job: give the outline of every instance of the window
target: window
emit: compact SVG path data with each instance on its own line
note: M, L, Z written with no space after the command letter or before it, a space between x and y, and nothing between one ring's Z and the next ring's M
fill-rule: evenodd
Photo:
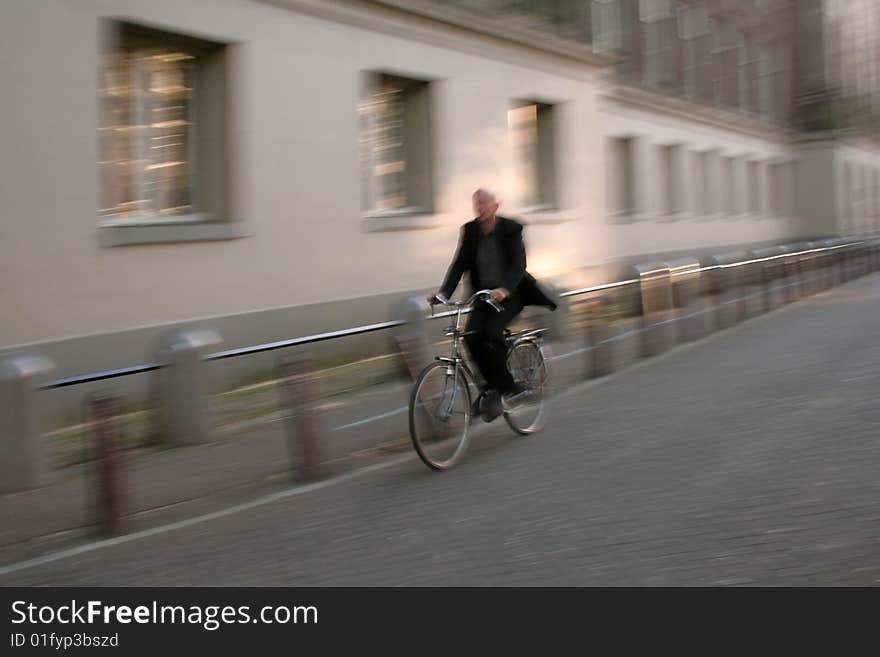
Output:
M853 179L853 166L849 163L844 164L844 172L842 188L842 202L841 207L844 221L850 222L854 214L853 193L854 182Z
M610 188L609 193L610 198L609 207L612 216L629 217L635 214L636 210L635 187L635 139L631 137L615 137L608 140L609 158L610 165L608 175Z
M405 3L414 11L419 11L418 4L430 4L448 5L469 11L498 22L509 20L513 24L525 24L531 29L564 38L586 43L590 41L590 22L591 8L589 0L435 0L427 3ZM399 0L390 4L400 4Z
M791 47L786 44L772 44L758 48L760 60L757 66L759 76L758 89L760 113L762 117L778 121L784 121L789 118L791 111L791 96L792 72Z
M683 211L681 187L680 162L681 145L673 144L658 147L659 171L661 179L661 191L662 195L661 210L664 215L675 215Z
M724 212L731 216L737 213L737 202L738 190L736 170L736 158L725 155L722 160L721 183L723 187L724 208Z
M864 222L869 215L868 206L868 172L866 167L858 164L856 178L856 198L857 208L856 212L857 224L862 231Z
M98 132L100 195L99 213L105 225L169 223L198 220L226 220L227 197L225 46L219 44L124 23L111 23L102 59L98 94L100 113Z
M880 219L880 170L875 168L873 172L873 184L872 188L873 204L873 215L875 218L875 227L878 227L876 219Z
M679 37L684 40L691 39L711 34L708 16L706 7L702 4L691 4L678 7L678 25Z
M671 17L673 4L672 0L639 0L639 17L641 21L648 22L652 22Z
M723 211L721 204L723 200L719 195L719 190L723 183L720 174L721 159L717 149L713 149L695 153L693 161L696 186L696 193L695 206L697 213L705 217L710 217Z
M515 103L508 113L508 125L514 153L516 172L515 177L521 209L525 211L556 208L557 203L556 174L555 133L553 106L529 101Z
M709 183L710 185L709 168L710 154L705 151L701 152L696 152L692 154L692 186L694 193L694 212L699 215L704 216L711 215Z
M739 77L740 55L742 40L735 27L729 24L716 24L714 29L715 35L715 57L717 64L716 93L716 103L721 106L735 108L739 107L739 98L740 84Z
M425 214L433 211L432 158L430 103L430 83L381 73L371 74L364 77L364 91L359 107L361 126L361 150L363 181L363 207L367 214Z
M759 214L761 211L761 197L760 174L760 163L756 161L748 161L747 166L748 194L748 211L753 214Z
M760 51L757 45L750 41L745 41L745 45L740 51L740 86L739 95L741 107L754 114L758 114L760 105L759 100L760 60Z
M712 51L712 34L705 5L682 5L678 10L678 36L681 41L682 71L682 83L684 92L687 96L697 98L704 102L712 102L714 97L714 79Z
M639 0L639 14L644 42L644 63L642 67L644 84L665 89L677 87L678 82L678 39L675 16L672 12L672 4L670 0Z
M865 206L866 177L867 171L865 167L861 165L856 165L855 172L855 181L853 198L855 207L854 212L854 224L858 231L862 229L863 221L866 215Z
M793 211L793 192L792 167L790 163L786 162L776 162L770 165L771 201L771 206L772 212L775 217L784 218L790 217Z
M593 28L593 50L598 53L609 52L619 52L623 47L623 23L621 7L621 0L593 0L591 7L591 20Z

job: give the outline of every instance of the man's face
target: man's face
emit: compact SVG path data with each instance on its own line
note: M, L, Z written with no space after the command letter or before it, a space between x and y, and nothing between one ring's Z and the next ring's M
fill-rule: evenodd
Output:
M490 195L483 193L474 194L473 201L473 209L475 214L479 219L484 220L491 219L495 214L499 206L499 204Z

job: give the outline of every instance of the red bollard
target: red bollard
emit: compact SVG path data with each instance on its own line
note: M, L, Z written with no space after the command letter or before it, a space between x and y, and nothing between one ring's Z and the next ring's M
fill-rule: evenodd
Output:
M320 454L313 410L315 396L312 379L309 373L307 358L291 356L280 359L279 366L283 380L284 404L289 413L288 447L298 479L305 481L314 481L322 478L324 469L320 464Z
M119 530L122 507L121 459L119 453L120 435L114 421L121 411L122 406L120 397L111 393L97 393L88 398L95 432L93 445L96 479L96 492L95 505L98 530L102 535L115 535Z
M393 337L396 346L404 361L410 380L414 382L417 378L421 371L430 360L425 354L424 340L410 333L401 333Z

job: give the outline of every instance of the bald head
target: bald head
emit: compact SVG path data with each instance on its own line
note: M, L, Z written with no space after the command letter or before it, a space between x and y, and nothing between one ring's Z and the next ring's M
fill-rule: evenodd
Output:
M479 188L474 193L472 197L474 212L479 220L484 222L494 223L496 213L499 206L495 193L487 188Z
M473 198L475 199L478 197L486 198L492 202L496 202L496 195L494 191L488 188L482 187L473 192Z

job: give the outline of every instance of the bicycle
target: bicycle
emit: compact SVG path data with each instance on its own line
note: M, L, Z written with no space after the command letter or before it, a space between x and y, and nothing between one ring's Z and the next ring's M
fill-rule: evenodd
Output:
M462 458L469 445L469 431L472 417L479 414L485 391L480 390L475 378L460 352L460 343L465 333L462 328L462 317L466 309L482 298L499 312L502 308L491 299L489 290L479 290L466 301L454 302L438 298L440 303L454 308L455 323L446 329L445 336L451 338L451 356L438 356L420 372L413 386L409 406L409 427L413 446L423 462L435 471L449 469ZM528 391L525 402L501 411L507 423L517 434L528 435L537 432L543 427L545 412L545 395L548 377L548 370L542 347L545 327L517 332L505 331L505 340L508 347L507 366L516 383ZM473 401L472 390L478 393Z

